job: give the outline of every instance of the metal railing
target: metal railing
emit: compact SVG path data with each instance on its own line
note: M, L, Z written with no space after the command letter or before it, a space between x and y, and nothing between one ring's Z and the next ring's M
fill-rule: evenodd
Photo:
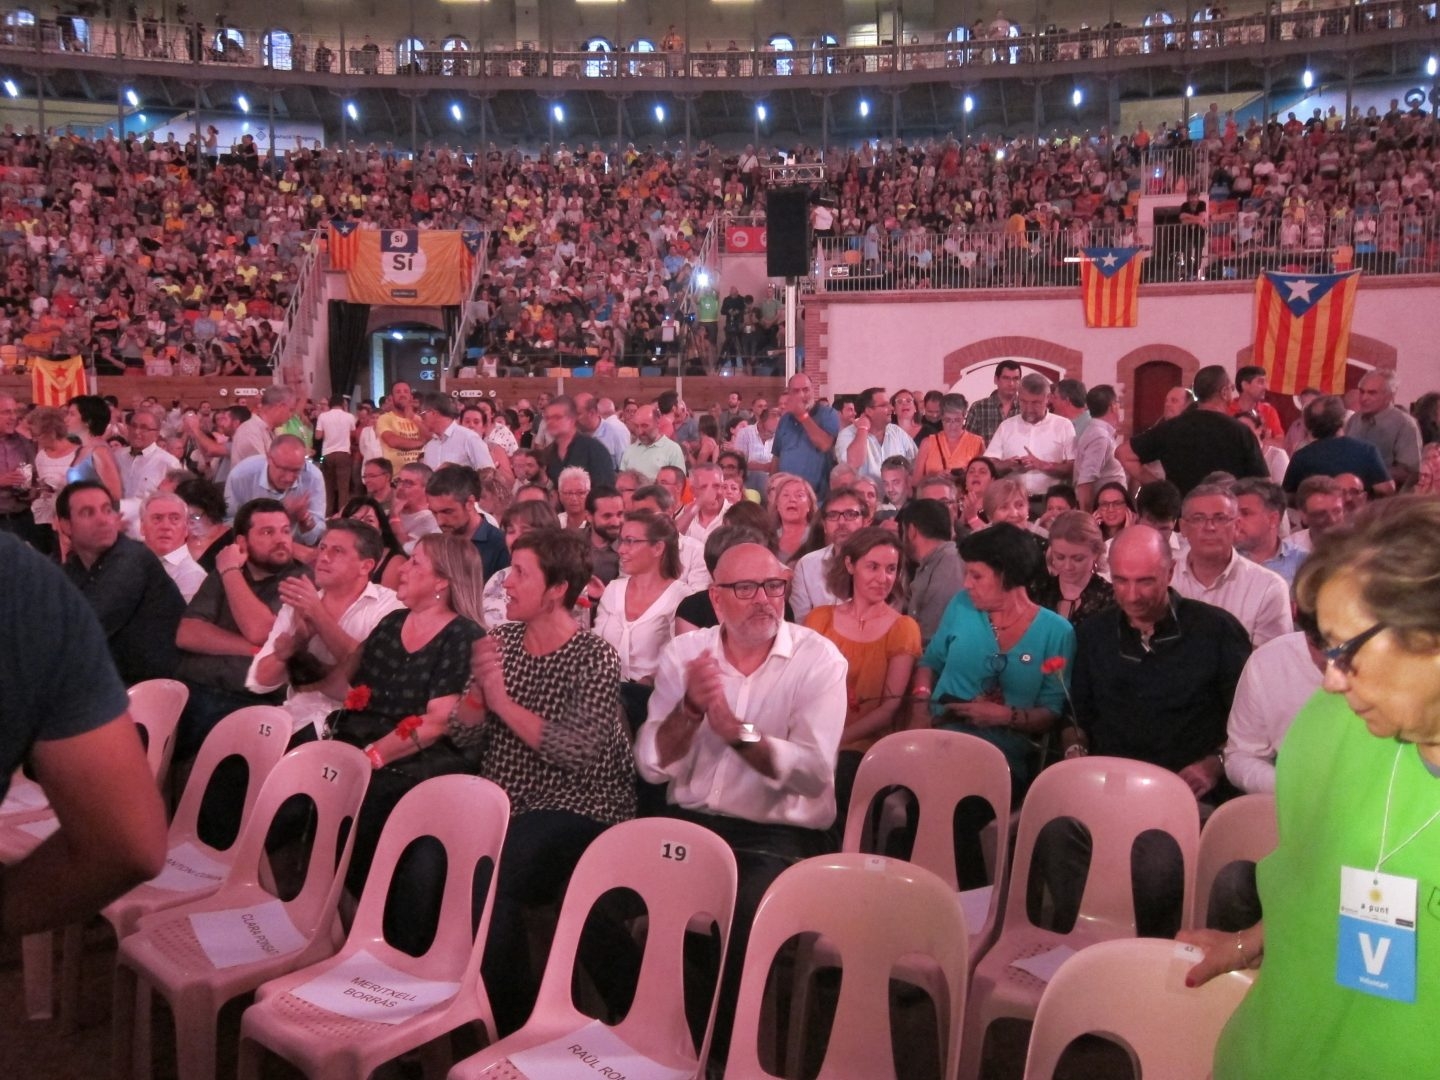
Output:
M984 36L947 41L961 31L875 46L818 46L790 51L758 46L712 51L638 52L587 51L537 42L473 42L452 34L441 48L427 48L421 38L382 43L348 37L339 22L329 34L298 34L278 28L242 28L119 16L109 19L71 15L39 17L28 9L0 9L0 48L46 53L86 54L165 63L316 72L320 74L587 79L715 79L870 74L993 66L1030 65L1230 49L1261 44L1383 34L1440 24L1440 4L1433 0L1389 0L1385 2L1244 15L1223 19L1150 25L1066 28L1011 25L987 28Z
M464 299L461 305L461 316L450 350L449 359L441 380L451 373L457 373L465 364L468 340L475 324L475 304L481 280L488 269L489 243L491 234L487 231L482 233L482 241L472 262L471 274L468 282L464 283Z
M1142 280L1149 282L1196 282L1252 279L1263 270L1295 269L1325 273L1347 264L1381 276L1440 273L1440 212L1425 216L1407 209L1312 219L1261 217L1250 211L1239 211L1212 216L1206 225L1162 224L1143 227L1128 224L1013 231L1001 224L953 229L943 234L916 229L889 235L822 237L817 242L815 283L818 292L993 288L1018 289L1078 285L1083 248L1105 246L1147 248Z
M294 291L285 307L283 322L278 332L271 356L271 366L277 382L281 380L281 371L291 359L289 347L294 339L298 323L303 319L312 320L316 317L313 308L315 303L314 296L320 275L320 231L315 229L304 244L306 254L302 260L296 274Z

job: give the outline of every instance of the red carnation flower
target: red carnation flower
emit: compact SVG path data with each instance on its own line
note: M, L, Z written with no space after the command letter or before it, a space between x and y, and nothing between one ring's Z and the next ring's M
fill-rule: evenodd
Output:
M1065 657L1056 655L1047 659L1042 663L1042 672L1047 675L1056 674L1064 670L1066 663Z
M372 693L369 687L364 685L357 685L349 690L343 702L344 710L363 710L367 708L371 700Z
M410 739L416 742L418 747L418 731L422 724L422 717L415 715L411 715L404 718L394 729L394 734L402 739Z

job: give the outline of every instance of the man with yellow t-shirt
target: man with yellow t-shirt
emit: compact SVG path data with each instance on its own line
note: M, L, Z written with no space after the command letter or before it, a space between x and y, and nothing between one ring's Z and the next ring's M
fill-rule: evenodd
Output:
M421 432L411 389L405 382L396 382L391 389L391 410L381 414L375 424L376 432L380 440L384 457L389 460L397 473L403 466L417 461L427 439Z

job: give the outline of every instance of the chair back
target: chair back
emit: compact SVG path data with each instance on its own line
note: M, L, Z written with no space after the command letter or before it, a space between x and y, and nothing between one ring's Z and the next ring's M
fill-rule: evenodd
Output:
M178 842L189 841L208 851L216 850L198 838L198 820L205 793L212 777L223 762L232 757L243 758L247 768L246 786L239 816L239 830L243 831L264 783L284 754L292 726L289 714L279 706L249 706L226 715L207 735L198 753L173 817L169 834L169 845L173 848Z
M579 861L568 885L533 1015L548 1023L561 1018L578 1026L590 1021L573 1007L572 976L586 919L596 901L605 893L621 886L635 891L645 903L648 925L635 995L625 1019L616 1028L617 1035L638 1052L659 1061L703 1063L707 1056L717 997L712 996L702 1046L696 1052L685 1014L684 935L693 924L712 921L718 926L721 948L719 970L723 970L738 881L735 858L728 845L712 832L694 823L664 818L644 818L613 825L592 842Z
M479 953L486 939L500 855L509 822L510 802L504 790L488 780L468 774L449 774L426 779L404 795L386 819L343 954L365 950L389 966L436 980L472 982L478 977ZM445 874L435 938L420 958L394 948L386 941L383 928L386 905L398 863L408 847L420 837L434 837L445 849ZM487 859L491 866L479 927L473 928L472 888L477 867Z
M1163 1077L1167 1080L1204 1080L1210 1076L1216 1041L1224 1026L1252 983L1250 972L1230 972L1193 989L1185 986L1186 973L1203 955L1195 947L1155 938L1128 938L1099 942L1072 955L1050 980L1042 996L1033 1025L1024 1076L1025 1080L1050 1080L1066 1047L1082 1034L1098 1034L1117 1043L1130 1052L1138 1075Z
M1074 930L1086 930L1100 937L1131 937L1137 932L1132 890L1131 850L1135 839L1143 832L1159 829L1175 839L1182 857L1186 886L1181 925L1189 925L1199 829L1199 811L1193 794L1185 782L1168 770L1136 760L1103 756L1091 756L1061 761L1043 771L1031 787L1021 811L1015 857L1004 916L1005 926L1029 925L1026 903L1031 862L1041 827L1060 816L1074 818L1088 829L1093 844L1089 869Z
M307 743L283 756L265 780L251 814L236 843L231 868L217 895L227 897L268 899L273 895L262 883L262 872L266 865L265 840L281 806L293 795L305 795L314 803L313 834L302 887L284 906L291 923L307 937L336 909L354 841L354 825L371 777L372 765L360 749L335 740Z
M996 814L997 845L995 867L1004 867L1008 853L1011 792L1011 777L1004 754L994 745L973 735L936 729L896 732L877 741L864 756L854 781L842 850L860 852L862 836L871 805L880 791L899 784L914 793L920 809L911 861L926 868L955 888L959 888L954 853L954 818L956 806L967 796L979 796L988 802Z
M154 679L135 684L129 690L129 711L132 720L145 730L147 761L158 783L163 787L166 781L174 747L176 729L180 716L188 702L189 690L182 682L170 679Z
M1270 794L1249 794L1231 800L1219 806L1209 818L1200 833L1194 895L1190 926L1201 929L1206 925L1211 896L1216 879L1221 871L1235 861L1257 862L1274 850L1278 842L1276 798Z
M839 956L842 972L832 1030L817 1080L865 1077L869 1080L895 1080L890 1015L890 979L901 959L909 967L924 958L938 969L941 1000L935 1001L944 1047L944 1076L956 1076L966 992L968 948L967 930L953 887L931 872L912 863L870 855L843 853L805 860L784 871L769 888L756 911L739 992L728 1063L732 1076L766 1076L757 1054L764 991L771 966L779 949L796 934L815 933Z

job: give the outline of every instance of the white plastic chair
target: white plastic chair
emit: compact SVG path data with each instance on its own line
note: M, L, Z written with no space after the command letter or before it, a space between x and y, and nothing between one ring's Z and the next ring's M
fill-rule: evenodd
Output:
M1230 864L1239 861L1258 862L1274 850L1278 842L1277 811L1275 797L1270 794L1248 794L1223 803L1211 815L1200 833L1194 896L1189 928L1202 928L1206 925L1211 897L1217 876Z
M509 820L510 803L503 789L477 776L456 774L431 778L405 794L386 821L348 939L337 956L265 983L242 1020L238 1073L240 1080L259 1080L265 1050L284 1058L312 1080L362 1080L386 1061L445 1036L465 1024L482 1021L493 1038L494 1020L478 973L493 901L495 876ZM416 957L387 943L383 929L390 890L399 859L414 840L432 836L444 846L445 878L435 935L426 953ZM449 993L428 1008L397 1022L355 1018L309 1000L317 981L370 962L373 981L387 979L387 968L408 980L406 992L416 992L416 984L428 984L436 994ZM489 882L478 927L472 926L473 885L478 867L489 862Z
M354 824L371 776L371 763L357 748L334 741L306 744L283 757L266 780L249 821L237 842L233 864L219 890L209 897L143 917L134 932L120 942L114 998L114 1065L117 1076L150 1075L150 993L155 989L165 996L175 1017L178 1070L181 1080L209 1080L215 1073L216 1017L223 1003L279 975L332 955L340 942L336 910L353 844ZM264 846L267 834L282 804L293 795L305 795L314 803L314 830L303 886L293 898L280 902L261 882L268 869ZM225 965L218 967L197 935L196 920L220 924L206 936L212 948L233 950Z
M1136 935L1132 890L1131 853L1134 841L1143 831L1160 830L1174 839L1181 854L1185 886L1181 926L1189 923L1199 830L1199 811L1192 791L1175 773L1132 759L1092 756L1059 762L1042 772L1031 788L1021 811L1018 836L1000 935L973 973L960 1076L965 1080L979 1077L986 1033L992 1022L1003 1017L1032 1020L1045 986L1043 978L1012 966L1014 962L1043 956L1060 947L1078 950L1101 941ZM1090 831L1092 851L1078 916L1071 930L1064 934L1032 925L1027 912L1027 889L1036 842L1043 825L1062 816L1076 819Z
M579 861L569 883L534 1010L523 1028L453 1067L448 1080L476 1080L483 1075L514 1075L510 1057L577 1032L595 1022L577 1009L572 1000L572 978L585 921L596 901L609 890L623 887L637 892L646 905L647 930L634 999L624 1020L606 1033L657 1065L703 1076L714 1020L716 998L712 995L702 1045L696 1049L686 1020L683 963L686 929L718 926L721 950L717 972L723 971L737 884L736 862L728 846L712 832L690 822L649 817L612 826L593 841Z
M129 689L129 716L144 733L147 763L162 792L165 788L179 718L188 700L189 689L177 680L157 679L139 683ZM51 930L21 937L22 974L28 1014L31 1019L49 1018L54 1012L53 989L54 942ZM60 825L48 803L44 808L5 816L0 823L0 863L16 863L28 855ZM78 1028L79 967L83 945L83 926L78 923L67 926L62 934L61 999L60 1013L64 1030L71 1033ZM25 778L21 789L43 794L35 783Z
M757 908L738 996L726 1075L744 1079L772 1076L759 1061L758 1046L765 986L776 954L796 934L817 933L840 957L842 974L833 1025L818 1080L896 1080L890 1021L890 980L901 960L909 967L928 961L938 970L932 982L941 989L934 1002L939 1020L943 1077L953 1077L958 1067L966 993L968 935L954 888L928 870L908 862L870 855L844 853L805 860L787 869L773 883Z
M1186 973L1203 955L1195 947L1159 939L1118 939L1091 945L1067 960L1048 983L1039 1003L1030 1038L1024 1080L1051 1080L1061 1056L1072 1041L1085 1034L1101 1035L1129 1052L1137 1075L1175 1080L1208 1080L1216 1043L1222 1029L1254 981L1252 972L1229 972L1193 989L1185 986Z

